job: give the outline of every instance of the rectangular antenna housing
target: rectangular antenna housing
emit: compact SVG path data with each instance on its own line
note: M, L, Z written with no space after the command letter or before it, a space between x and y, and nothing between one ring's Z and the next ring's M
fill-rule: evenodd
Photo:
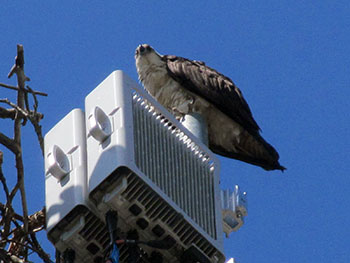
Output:
M120 226L125 232L136 228L140 236L140 240L165 239L175 243L170 250L158 250L163 256L166 262L179 262L178 256L184 251L194 247L212 262L224 262L221 208L219 184L219 162L209 149L180 124L174 117L120 70L114 72L86 97L85 103L86 121L88 191L90 199L98 209L100 214L104 214L110 209L118 210ZM145 253L151 253L151 249L143 247Z
M77 207L86 204L87 196L86 148L85 131L85 115L83 111L79 109L74 109L52 128L44 137L45 171L45 186L46 208L46 228L49 234L60 221Z
M85 113L79 109L74 109L53 127L45 136L44 140L45 162L45 188L46 210L46 221L48 238L62 254L67 248L75 250L75 258L76 262L98 262L99 259L103 259L104 254L108 248L109 242L109 236L104 224L103 217L95 213L96 209L91 204L88 199L87 180L87 159L86 146Z

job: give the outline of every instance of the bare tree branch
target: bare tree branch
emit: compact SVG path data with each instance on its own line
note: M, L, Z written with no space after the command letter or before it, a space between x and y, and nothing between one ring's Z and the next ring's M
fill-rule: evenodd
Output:
M6 197L6 204L0 203L0 210L1 214L0 223L0 262L28 262L29 250L35 253L46 263L52 262L49 255L42 249L36 237L35 233L45 228L45 209L40 210L32 215L28 216L27 202L24 181L24 168L22 156L22 134L21 130L28 119L31 122L37 135L41 150L43 155L43 139L40 122L44 115L38 112L38 102L36 95L47 96L46 93L35 91L25 84L29 79L24 72L24 53L22 45L17 45L17 55L15 58L15 63L12 67L8 75L9 78L15 74L17 77L17 87L1 83L0 86L8 89L17 91L17 101L14 103L7 99L0 99L0 103L4 103L11 108L0 107L0 118L7 119L12 119L14 122L13 139L0 132L0 143L12 152L15 156L15 165L17 172L17 182L11 190L8 187L5 176L2 170L3 154L0 150L0 181ZM19 190L21 199L22 215L15 212L13 208L12 203L18 191ZM27 94L32 94L33 98L33 110L30 109L30 102Z
M34 98L34 111L30 111L28 101L26 96L25 98L27 111L21 108L15 104L11 102L6 98L4 99L0 99L0 103L5 103L14 108L17 112L21 114L23 116L21 116L24 121L23 121L22 125L25 125L25 120L28 118L31 122L34 128L37 135L40 147L43 155L44 154L43 135L42 137L41 125L39 125L39 121L43 118L42 114L36 112L36 110L38 106L38 102L35 94L32 93ZM28 88L30 89L29 85Z
M3 260L1 261L0 262L9 262L13 261L11 259L11 257L8 252L4 249L0 248L0 260Z
M37 117L39 117L39 115L37 113L34 117L30 116L29 119L31 122L34 128L37 135L40 147L42 154L43 158L44 156L44 140L42 134L41 125L39 125L39 121Z
M8 137L7 136L0 132L0 143L6 147L8 149L15 154L19 154L21 151L21 149L19 145L12 139Z
M17 107L23 110L24 106L24 97L25 81L30 80L25 76L24 69L24 51L22 45L17 45L17 55L15 59L15 65L11 69L8 75L9 79L13 74L17 74L17 80L19 89L17 93ZM24 224L24 228L25 232L28 232L28 223L27 221L28 213L26 197L24 183L24 170L23 165L22 154L18 153L15 157L15 161L17 170L17 181L19 184L21 195L21 199L23 212ZM19 147L21 147L21 119L18 115L15 119L14 130L14 140Z
M40 245L36 237L35 233L33 233L29 236L31 236L31 243L33 248L35 248L37 253L40 257L46 263L51 263L50 256L46 253L45 252Z
M6 240L9 235L10 231L11 223L13 216L14 212L12 207L10 203L7 203L7 204L3 210L2 211L2 215L1 225L5 225L1 234L0 248L4 248L6 245Z
M7 242L11 242L17 246L15 247L22 249L22 250L29 249L33 251L39 255L39 256L41 255L45 257L46 256L50 257L49 256L48 254L43 255L35 246L33 246L31 242L25 241L19 241L9 240L8 238ZM19 255L21 254L21 252L17 252L17 254L11 254L11 252L7 251L6 250L7 255L9 255L11 259L11 261L5 261L6 263L9 262L13 262L18 263L16 262L26 263L27 261L20 258L23 255ZM49 259L48 261L43 261L46 262L51 263L53 262ZM1 252L1 248L0 250Z
M2 83L0 83L0 86L8 89L15 90L19 90L17 87L9 85Z
M15 120L18 116L18 112L19 113L23 115L18 117L21 118L26 118L28 115L28 113L23 109L17 105L13 103L6 98L2 99L0 99L0 103L4 103L9 105L10 106L14 109L16 110L17 114L15 117Z
M33 109L34 107L34 113L37 113L38 103L38 101L36 95L30 87L30 86L27 85L27 90L32 94L34 102Z
M32 94L43 96L48 96L48 94L43 92L31 90L28 90L26 91ZM18 92L19 88L14 86L13 86L2 83L0 83L0 87L3 87L8 89L17 90Z
M25 231L24 225L19 228L14 229L13 233L13 237L10 241L15 243L11 243L9 250L10 253L11 251L11 254L17 254L17 252L21 249L16 246L16 242L18 243L22 238L26 237L27 233L34 233L39 231L42 230L45 224L45 211L44 207L43 209L31 215L27 218L28 226L28 231Z
M33 109L34 107L34 112L31 112L29 119L31 122L34 128L37 135L42 154L44 157L44 142L42 134L41 125L39 125L39 121L44 118L43 114L38 113L37 111L38 105L38 101L35 93L33 92L31 92L34 102ZM29 91L33 91L28 85L27 88Z
M10 119L14 120L16 116L17 111L14 109L8 109L0 107L0 118L5 119Z
M4 152L0 151L0 180L3 186L4 191L6 196L7 202L9 199L9 192L8 187L6 181L6 179L3 174L2 169L3 157L3 153Z
M17 214L18 213L13 213L13 219L18 220L23 222L23 218L22 216ZM0 211L2 212L6 210L6 205L2 203L0 203Z

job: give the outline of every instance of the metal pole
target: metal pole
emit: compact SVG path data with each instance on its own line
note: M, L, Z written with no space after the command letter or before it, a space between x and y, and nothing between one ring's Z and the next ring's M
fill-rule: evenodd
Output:
M208 129L206 121L202 115L198 113L192 113L185 115L182 121L183 126L184 126L195 136L203 143L208 146Z

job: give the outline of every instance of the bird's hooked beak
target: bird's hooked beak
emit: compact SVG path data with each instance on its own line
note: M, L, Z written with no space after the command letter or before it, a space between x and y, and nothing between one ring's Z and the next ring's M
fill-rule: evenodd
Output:
M146 54L152 51L153 49L150 45L146 44L143 44L139 45L136 49L135 53L135 57L141 56Z

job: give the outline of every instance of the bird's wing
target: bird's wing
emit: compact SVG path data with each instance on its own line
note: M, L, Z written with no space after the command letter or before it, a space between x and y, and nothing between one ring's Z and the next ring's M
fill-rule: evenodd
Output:
M208 101L239 124L253 135L259 134L260 129L253 117L251 111L240 90L236 86L231 79L211 68L205 65L205 63L198 61L194 61L184 58L170 55L166 55L161 58L166 62L168 72L171 77L177 81L185 88Z

